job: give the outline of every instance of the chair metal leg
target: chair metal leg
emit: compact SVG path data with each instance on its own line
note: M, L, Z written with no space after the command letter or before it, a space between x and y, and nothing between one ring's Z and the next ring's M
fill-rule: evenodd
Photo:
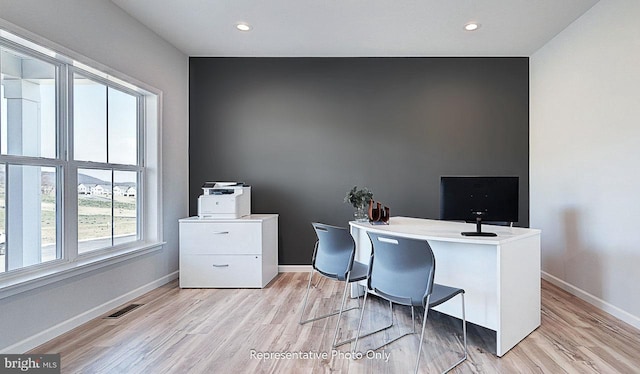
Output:
M339 329L339 326L344 307L346 300L347 293L347 289L348 289L350 284L349 282L349 278L350 274L348 274L346 282L345 280L345 285L342 299L337 321L336 320L336 325L332 347L335 348L337 347L337 341ZM341 342L340 345L345 343L346 342Z
M360 336L362 322L366 305L367 295L368 297L368 291L365 289L362 308L360 315L357 332L354 341L354 345L352 349L352 357L356 357L355 353L357 348L357 344Z
M420 338L419 347L416 363L416 365L414 373L417 374L418 371L421 354L423 343L425 329L426 327L427 319L429 308L428 306L430 302L430 295L428 295L426 300L423 321L421 334Z
M383 344L371 349L373 352L392 343L400 339L409 335L412 335L416 333L415 328L415 322L413 322L413 327L412 331L408 331L390 340L383 343ZM367 336L380 331L388 329L394 325L394 315L392 305L394 304L390 301L391 324L383 329L377 330L374 332L362 336ZM415 319L414 313L414 309L415 308L411 307L412 313L412 320Z
M412 325L412 332L414 333L416 332L415 327L415 317L414 306L411 306Z
M355 352L357 344L357 340L383 331L388 329L394 326L394 322L393 303L389 301L390 319L390 324L386 326L368 333L360 335L361 327L364 311L364 302L363 305L361 315L358 327L358 331L356 337L345 341L343 344L355 340L356 342L352 351ZM415 320L414 309L412 306L412 319L413 327L412 331L407 332L391 340L387 341L381 345L377 347L370 349L373 351L377 350L398 340L406 336L416 334L415 325ZM365 289L365 302L368 293Z
M448 372L454 368L467 359L468 356L467 345L466 320L464 302L464 293L461 293L462 312L463 334L464 354L462 358L450 367L444 371L443 370L443 374Z
M303 324L309 321L306 321L303 322L303 318L308 298L309 291L311 287L311 285L314 269L312 269L309 276L308 285L305 295L299 323Z
M367 337L374 334L384 331L394 326L394 324L393 303L389 302L390 319L390 323L386 326L380 328L376 330L363 334L358 337L362 338ZM356 338L353 338L346 341L347 342L353 341ZM373 349L374 350L378 349L383 346Z
M462 309L463 325L463 338L464 342L465 360L468 356L467 341L467 328L466 323L465 306L464 293L462 293L461 296Z
M344 304L344 297L346 294L346 287L343 296L343 305L341 305L340 309L329 313L324 315L319 316L305 320L303 320L308 300L308 296L312 283L312 279L314 270L312 269L309 279L307 290L305 294L303 305L300 318L299 324L303 325L304 324L340 314L343 312L356 309L359 309L359 306L346 309L343 310ZM349 286L349 275L348 275L345 287Z
M463 341L464 349L464 353L463 357L451 366L442 372L443 374L448 372L463 362L468 358L467 341L466 318L465 312L464 293L461 293L462 317ZM426 325L429 308L425 308L422 331L420 339L418 354L417 358L416 363L415 373L417 374L420 360L422 347L423 343L424 333ZM429 298L427 298L426 306L429 304Z

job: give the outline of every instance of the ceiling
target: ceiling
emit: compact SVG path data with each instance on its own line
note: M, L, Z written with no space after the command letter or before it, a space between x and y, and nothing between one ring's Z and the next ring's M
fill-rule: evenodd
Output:
M438 56L529 56L596 4L599 0L262 0L110 0L126 12L189 56L303 57ZM471 21L480 23L480 28L472 32L464 30L464 25ZM234 26L239 23L247 23L253 28L249 31L241 32Z

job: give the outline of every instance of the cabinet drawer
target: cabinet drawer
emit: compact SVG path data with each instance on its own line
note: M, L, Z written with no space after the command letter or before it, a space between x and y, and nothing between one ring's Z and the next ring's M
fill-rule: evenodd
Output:
M262 288L262 256L258 255L186 255L182 254L180 257L180 288Z
M180 223L180 252L186 254L261 254L262 241L261 234L262 231L260 222L227 223L214 223L210 222L198 222Z

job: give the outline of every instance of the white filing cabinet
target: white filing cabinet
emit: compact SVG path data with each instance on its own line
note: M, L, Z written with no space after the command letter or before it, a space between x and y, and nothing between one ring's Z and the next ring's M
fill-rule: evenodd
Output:
M201 219L197 217L179 219L180 271L180 288L264 288L278 273L278 214L256 214L237 219Z

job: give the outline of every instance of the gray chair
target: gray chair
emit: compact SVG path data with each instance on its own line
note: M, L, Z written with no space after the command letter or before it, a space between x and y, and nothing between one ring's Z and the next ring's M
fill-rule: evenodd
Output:
M415 373L418 371L428 313L429 309L449 300L457 295L461 295L462 309L462 322L464 345L464 354L462 358L446 370L445 373L462 363L468 356L467 349L466 326L463 289L434 284L435 264L435 258L431 248L427 241L392 236L368 232L372 245L369 269L369 275L356 337L352 352L356 352L358 339L367 335L360 335L368 292L372 292L376 295L390 302L411 307L413 324L413 330L387 342L373 350L378 349L405 336L416 333L415 328L414 307L425 307L422 329L416 362Z
M352 339L338 343L337 340L340 320L343 312L359 308L359 306L350 308L345 310L346 297L349 284L367 279L368 273L368 268L366 264L354 261L355 251L355 243L348 229L319 223L311 223L314 229L318 240L316 242L312 259L312 270L309 276L308 286L305 295L299 324L303 324L336 315L338 315L333 343L333 347L355 340ZM316 271L323 276L332 279L345 282L342 300L339 310L320 316L304 320L304 315L312 282L314 271Z

